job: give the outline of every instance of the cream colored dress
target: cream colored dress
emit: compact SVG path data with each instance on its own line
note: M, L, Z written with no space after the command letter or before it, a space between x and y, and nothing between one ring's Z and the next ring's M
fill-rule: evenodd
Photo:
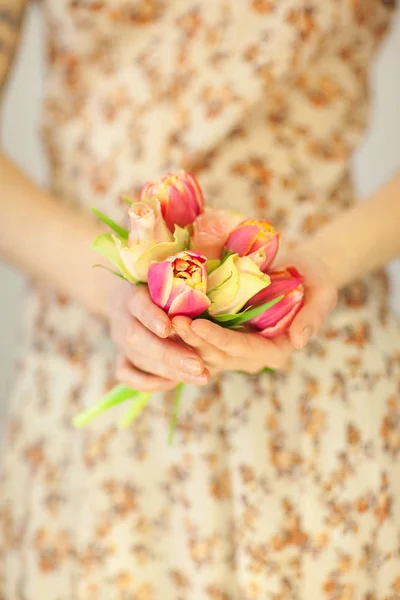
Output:
M388 292L384 273L376 273L344 289L337 309L322 331L303 351L295 354L288 372L250 376L227 373L204 389L186 388L174 447L166 446L171 397L158 396L127 433L115 427L118 410L103 417L82 432L72 429L71 417L112 385L114 352L104 325L78 305L39 285L32 287L27 303L25 335L4 441L0 499L0 597L5 600L392 600L400 599L400 328L388 308ZM290 241L306 237L354 201L348 162L366 126L368 111L368 68L392 14L392 3L381 0L44 0L43 10L48 32L48 71L43 130L51 168L52 186L60 201L76 204L89 213L92 205L122 221L125 208L116 200L121 192L137 192L144 181L183 166L195 172L210 203L271 219Z

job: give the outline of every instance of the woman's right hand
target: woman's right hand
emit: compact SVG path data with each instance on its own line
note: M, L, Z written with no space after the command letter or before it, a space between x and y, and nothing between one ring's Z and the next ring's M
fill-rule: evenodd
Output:
M153 392L172 389L180 382L201 385L207 384L209 374L205 367L203 359L193 350L184 345L180 339L173 334L170 320L163 310L154 304L150 298L147 286L143 285L134 286L123 280L113 280L109 290L108 315L111 336L117 348L116 375L117 380L127 386L140 391Z

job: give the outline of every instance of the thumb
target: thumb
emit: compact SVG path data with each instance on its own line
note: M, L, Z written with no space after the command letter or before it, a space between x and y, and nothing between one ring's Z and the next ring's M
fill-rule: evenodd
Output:
M293 347L299 350L303 348L314 334L317 333L323 323L336 304L337 300L337 292L335 288L329 284L318 290L308 290L306 297L304 306L295 317L289 329L289 337Z

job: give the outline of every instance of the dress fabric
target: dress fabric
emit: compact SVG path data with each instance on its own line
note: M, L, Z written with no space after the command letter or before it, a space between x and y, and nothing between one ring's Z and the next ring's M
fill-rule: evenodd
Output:
M0 488L0 599L13 600L400 600L400 327L388 307L388 288L384 271L375 272L342 290L338 307L321 332L300 352L295 353L287 370L258 376L232 373L215 378L206 388L186 387L175 443L166 446L172 396L159 394L128 431L117 430L117 408L82 431L73 430L70 419L113 384L113 350L105 325L77 304L36 283L28 293L23 342L3 440ZM348 164L368 122L369 66L392 17L393 3L381 0L45 0L41 9L47 24L48 70L42 129L50 163L52 188L60 201L74 204L89 214L92 205L122 222L126 210L118 198L121 193L137 193L145 181L183 166L197 174L209 204L271 219L290 244L311 234L355 201Z

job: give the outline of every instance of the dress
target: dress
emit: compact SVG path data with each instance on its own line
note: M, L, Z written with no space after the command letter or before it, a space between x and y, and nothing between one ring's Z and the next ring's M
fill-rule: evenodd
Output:
M0 501L0 598L4 600L392 600L400 599L400 327L388 308L388 289L384 272L378 271L346 288L332 317L303 351L295 353L288 371L254 376L232 373L215 379L204 389L187 386L174 445L169 449L166 442L172 395L157 396L128 432L118 431L116 410L82 431L74 431L69 420L112 384L113 349L104 324L73 302L36 283L30 290L17 382L11 398L3 452ZM43 120L43 135L49 155L52 187L61 201L76 204L89 213L91 205L122 221L125 208L116 200L121 192L137 192L144 181L183 166L195 172L211 204L271 219L290 242L310 234L354 201L348 162L366 126L368 111L368 68L393 14L393 3L381 0L44 0L42 8L48 27L48 78Z

